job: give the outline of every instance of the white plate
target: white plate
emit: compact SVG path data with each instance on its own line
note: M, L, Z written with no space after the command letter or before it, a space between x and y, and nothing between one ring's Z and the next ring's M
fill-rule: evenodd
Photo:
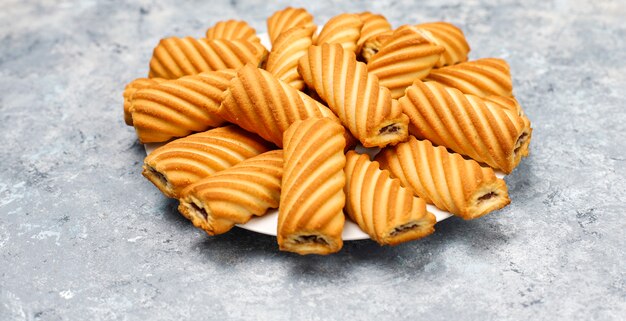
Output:
M268 235L276 235L278 216L278 209L272 209L265 215L261 217L253 217L248 223L239 225L238 226L245 229ZM349 220L346 220L341 238L345 241L370 239L369 235L360 230L357 224ZM432 205L428 204L427 209L428 211L436 216L437 222L444 220L452 216L452 214L441 210ZM267 48L271 48L268 33L258 34L262 44ZM379 150L377 149L367 149L359 146L356 150L360 153L367 153L373 156L377 154ZM155 143L150 144L145 144L146 155L163 144ZM500 172L496 172L496 176L500 178L504 177L504 174Z

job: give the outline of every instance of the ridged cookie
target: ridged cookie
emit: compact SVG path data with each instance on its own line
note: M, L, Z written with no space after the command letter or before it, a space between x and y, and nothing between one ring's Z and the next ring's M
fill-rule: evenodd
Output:
M280 249L301 254L327 254L339 251L343 244L341 236L345 220L343 210L345 199L343 188L345 184L345 176L343 170L345 163L343 130L342 126L327 118L311 118L294 123L284 134L284 168L278 220L277 239Z
M243 40L260 43L260 39L256 36L256 30L244 21L238 20L227 20L225 21L220 21L211 27L206 31L206 39L213 40L213 39L236 40Z
M304 82L297 70L298 63L298 59L304 55L312 44L312 38L316 28L312 26L310 27L298 27L292 28L284 32L276 39L268 58L265 69L279 79L287 83L298 90L302 90L305 86Z
M512 97L498 96L490 95L492 96L487 96L483 98L486 100L492 102L499 105L504 108L515 112L517 114L521 116L524 116L524 112L516 98Z
M207 177L187 187L183 192L178 209L181 214L190 220L195 226L204 230L210 235L217 235L227 232L236 224L245 224L254 216L262 216L271 208L277 208L279 204L283 169L283 150L273 150L247 159L231 167Z
M370 161L369 156L365 154L360 155L353 151L349 151L346 156L346 164L345 168L346 182L344 189L346 196L346 210L350 218L375 241L382 245L393 245L421 238L433 233L436 220L435 216L427 211L425 201L413 195L412 191L400 185L400 180L391 177L389 171L380 169L378 163Z
M385 17L379 14L375 14L370 12L363 12L358 14L359 17L363 23L359 38L357 42L357 53L360 53L364 43L369 39L380 34L387 32L392 30L391 26Z
M325 44L340 44L345 49L352 52L355 52L357 48L357 41L359 40L363 23L357 14L340 14L330 19L324 26L317 37L315 43L318 46Z
M222 125L225 121L217 113L220 106L223 92L227 89L230 80L236 75L234 70L227 69L218 71L208 72L166 81L156 85L138 90L132 97L130 110L136 132L140 142L144 143L155 142L163 142L175 137L184 137L193 132L198 132Z
M361 60L367 63L371 58L373 56L377 53L385 42L390 39L394 31L390 30L385 32L384 32L374 36L369 37L361 46L358 57Z
M172 37L170 38L162 39L155 49L150 62L150 78L158 77L168 79L176 79L186 75L194 75L202 72L226 69L237 69L249 62L260 67L264 62L268 51L258 42L239 40L232 40L216 39L212 40L187 37L183 38Z
M512 89L513 88L509 65L505 60L496 58L486 58L465 62L454 65L432 70L426 79L429 81L435 81L446 86L455 88L466 94L472 94L483 98L492 95L511 97L513 96Z
M409 131L417 138L430 140L434 144L448 148L456 152L470 157L477 161L485 163L492 167L509 173L518 165L522 156L526 154L530 140L531 129L528 123L516 113L494 103L473 95L466 95L456 89L444 86L434 82L423 82L417 79L414 84L407 89L406 95L399 100L403 110L410 119Z
M189 185L209 175L230 167L242 161L270 150L273 146L256 135L243 130L235 126L231 125L214 129L175 140L154 150L145 158L142 175L152 182L165 195L172 198L178 198L182 190Z
M389 89L391 93L391 98L396 99L402 97L406 88L412 84L414 80L426 78L435 64L439 61L441 55L446 49L436 44L421 31L413 26L403 26L394 31L390 38L385 42L377 53L370 58L367 64L368 72L378 77L380 85Z
M470 48L468 43L461 29L447 22L435 22L431 23L425 23L416 25L417 28L428 31L435 39L438 45L443 46L445 50L435 67L441 67L467 61Z
M167 80L160 78L139 78L134 80L127 84L124 90L123 95L124 121L127 125L132 126L133 124L132 118L132 114L130 110L131 106L131 100L135 92L140 89L149 87L160 83Z
M292 28L299 27L317 27L314 22L314 18L309 12L302 8L287 7L285 9L277 11L267 19L267 26L268 34L273 47L274 46L275 40L284 32Z
M439 146L435 148L429 140L420 141L411 136L409 141L384 149L376 156L376 160L381 164L381 168L388 169L393 177L400 179L402 185L412 189L415 194L428 203L433 204L441 210L449 212L466 220L473 219L502 208L510 203L506 183L496 176L492 168L482 167L475 161L463 158L460 154L448 152L445 147Z
M408 119L402 112L398 104L392 102L389 90L380 86L377 76L367 74L366 64L357 61L354 53L344 49L338 44L324 44L323 46L311 46L306 55L301 58L297 69L309 87L312 87L356 138L366 147L380 147L406 140L407 136Z
M224 95L224 99L219 110L219 115L228 121L257 134L280 147L283 147L283 134L291 124L298 120L314 117L329 117L340 123L329 109L308 96L276 78L268 72L257 68L252 65L246 65L237 72L237 77L232 80L227 91Z

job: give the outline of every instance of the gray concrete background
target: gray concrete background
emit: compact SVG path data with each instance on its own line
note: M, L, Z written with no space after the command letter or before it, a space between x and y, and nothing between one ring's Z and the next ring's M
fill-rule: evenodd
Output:
M626 313L625 203L626 199L626 4L622 1L484 1L368 1L348 3L317 0L313 2L207 1L179 4L156 1L33 1L3 0L0 12L0 306L0 320L132 320L213 319L302 320L427 319L431 320L572 319L623 320ZM340 253L327 257L303 257L278 251L274 238L238 229L220 237L208 237L176 213L176 203L166 199L139 174L144 151L136 141L133 130L123 124L121 94L125 83L146 73L151 50L161 36L203 35L205 28L220 19L241 17L263 32L267 15L289 4L308 7L320 24L339 12L369 10L385 14L394 26L442 19L462 26L472 46L471 58L499 56L511 62L516 94L533 122L532 153L507 180L513 203L505 209L471 223L454 218L438 224L436 233L427 239L386 249L370 241L348 242Z

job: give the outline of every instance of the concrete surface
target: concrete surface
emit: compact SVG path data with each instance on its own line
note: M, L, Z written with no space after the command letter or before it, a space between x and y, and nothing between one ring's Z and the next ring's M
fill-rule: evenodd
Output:
M317 1L267 3L263 1L199 1L183 4L160 1L33 1L3 0L0 12L0 234L0 320L177 320L181 319L334 320L394 319L465 320L539 319L623 320L626 315L625 203L626 199L626 4L622 1L484 1L365 1L353 3ZM512 206L477 221L448 220L438 225L436 234L424 240L386 249L370 241L348 242L340 254L324 257L304 257L278 252L274 238L238 229L220 237L208 237L176 213L176 203L166 199L139 174L144 148L136 142L133 130L123 124L121 94L125 83L146 73L151 50L161 37L172 35L203 35L205 28L220 19L241 17L263 32L267 15L289 4L307 6L320 24L339 12L370 10L384 14L396 25L444 19L462 26L472 46L471 58L498 56L511 62L516 94L533 122L532 154L507 180L512 198Z

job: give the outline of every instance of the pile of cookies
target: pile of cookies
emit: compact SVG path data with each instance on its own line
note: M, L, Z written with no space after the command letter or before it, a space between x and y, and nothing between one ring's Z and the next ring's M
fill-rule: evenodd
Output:
M277 241L281 250L304 254L329 254L341 250L345 215L380 245L393 245L427 236L434 232L435 216L427 211L426 203L465 219L474 219L510 204L506 184L493 170L510 173L528 153L532 128L513 94L509 66L503 59L490 58L467 61L470 49L462 31L450 23L441 22L407 25L394 29L383 16L371 13L341 14L330 19L319 32L312 15L304 9L288 8L274 13L266 22L272 50L265 49L253 28L243 21L222 21L208 29L204 38L167 38L160 41L151 57L149 77L133 80L124 91L124 113L126 124L134 126L140 143L166 143L145 157L142 174L168 197L179 199L179 212L210 235L220 234L278 207ZM358 145L381 150L373 159L352 150Z

